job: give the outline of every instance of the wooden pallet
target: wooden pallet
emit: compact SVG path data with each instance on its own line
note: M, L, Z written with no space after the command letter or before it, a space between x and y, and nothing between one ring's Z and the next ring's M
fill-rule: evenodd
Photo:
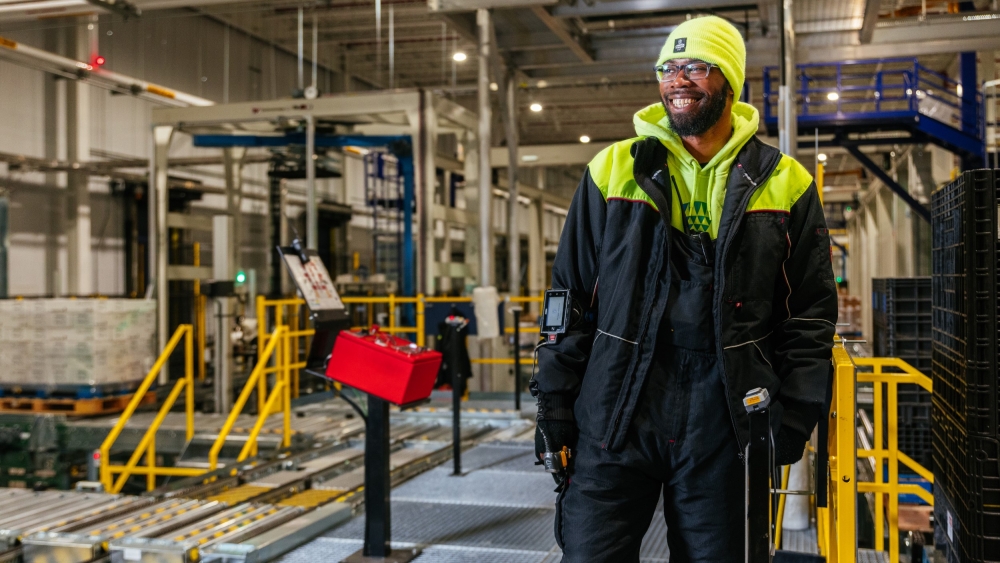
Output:
M124 411L134 394L127 394L109 397L81 399L65 399L22 397L0 397L0 412L63 414L74 416L88 416L108 414ZM149 391L142 399L139 405L145 405L155 403L157 394L153 391Z

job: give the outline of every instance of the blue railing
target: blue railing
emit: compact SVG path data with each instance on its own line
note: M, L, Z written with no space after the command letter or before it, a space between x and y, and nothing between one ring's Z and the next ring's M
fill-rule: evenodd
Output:
M799 120L804 122L843 121L855 118L906 118L921 114L982 139L983 135L983 110L982 95L978 91L966 98L959 94L960 84L946 76L923 66L914 58L894 58L831 63L817 63L797 65L795 86ZM778 87L781 78L777 67L765 67L763 76L764 116L765 122L775 123L777 119Z

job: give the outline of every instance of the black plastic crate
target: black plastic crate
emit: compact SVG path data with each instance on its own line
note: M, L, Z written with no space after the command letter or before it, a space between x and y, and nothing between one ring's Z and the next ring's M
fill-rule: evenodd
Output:
M949 507L937 515L938 526L947 526L950 516L954 540L950 546L963 562L1000 562L1000 429L998 425L998 405L1000 401L1000 331L999 323L1000 257L998 198L1000 171L978 170L968 172L932 195L932 325L932 377L934 382L931 441L935 468L935 495L943 495L942 507Z

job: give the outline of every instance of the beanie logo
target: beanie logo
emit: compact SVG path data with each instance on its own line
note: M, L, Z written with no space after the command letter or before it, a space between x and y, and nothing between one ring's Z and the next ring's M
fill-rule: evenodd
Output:
M685 52L686 48L686 38L679 38L675 40L673 51L675 53Z

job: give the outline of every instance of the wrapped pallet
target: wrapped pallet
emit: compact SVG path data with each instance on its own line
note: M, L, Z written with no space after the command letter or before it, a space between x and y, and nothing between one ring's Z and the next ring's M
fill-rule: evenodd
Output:
M86 396L104 391L126 390L138 384L152 366L157 354L155 347L156 310L154 301L127 299L27 299L0 301L0 389L11 390L65 391Z

